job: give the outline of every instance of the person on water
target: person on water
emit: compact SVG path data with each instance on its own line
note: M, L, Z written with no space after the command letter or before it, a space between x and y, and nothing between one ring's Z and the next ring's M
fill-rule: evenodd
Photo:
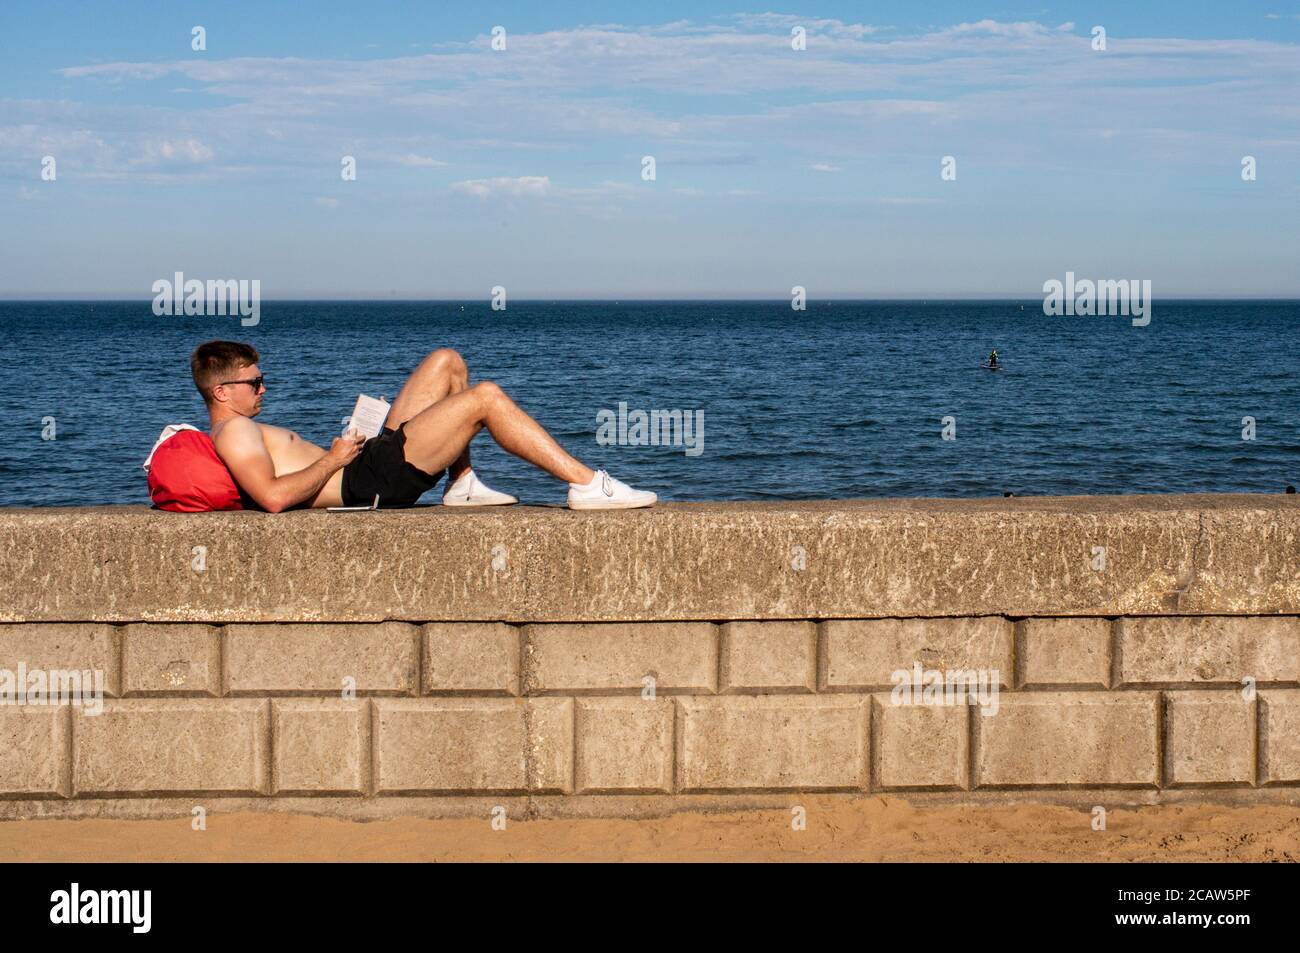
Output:
M990 367L997 367L999 362L998 361L998 353L995 348L991 353L988 362Z

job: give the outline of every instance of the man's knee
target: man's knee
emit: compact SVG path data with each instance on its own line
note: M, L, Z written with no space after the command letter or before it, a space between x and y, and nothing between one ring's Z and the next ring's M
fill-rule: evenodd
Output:
M440 348L430 353L425 361L426 365L438 372L460 376L467 374L467 365L460 353L451 348Z
M482 381L470 387L470 390L485 409L499 402L505 398L505 392L495 383L491 381Z

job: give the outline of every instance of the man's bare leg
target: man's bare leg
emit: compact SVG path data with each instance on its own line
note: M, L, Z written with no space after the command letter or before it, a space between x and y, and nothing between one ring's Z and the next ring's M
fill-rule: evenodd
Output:
M631 488L603 472L597 474L567 453L541 426L515 404L497 385L487 382L468 387L468 370L461 356L449 348L432 352L410 377L392 406L388 422L393 429L405 424L405 460L429 474L449 467L451 475L443 501L445 505L498 505L516 502L516 498L487 488L471 473L469 442L485 426L503 449L570 483L567 506L582 510L632 508L654 505L656 494Z
M453 394L460 393L468 388L469 371L466 363L458 352L449 348L442 348L429 354L412 373L393 402L385 425L394 430L426 409ZM449 466L449 486L471 467L469 446Z
M417 413L406 421L405 459L419 469L431 473L459 463L474 436L485 427L504 450L571 484L589 484L596 473L571 456L534 420L514 403L498 385L485 381L447 396Z

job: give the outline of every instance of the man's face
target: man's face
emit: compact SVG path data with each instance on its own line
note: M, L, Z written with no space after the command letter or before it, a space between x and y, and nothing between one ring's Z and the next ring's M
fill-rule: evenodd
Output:
M267 390L260 382L261 372L257 365L251 365L234 372L214 389L214 396L223 400L232 409L243 416L250 417L256 416L261 410L262 396Z

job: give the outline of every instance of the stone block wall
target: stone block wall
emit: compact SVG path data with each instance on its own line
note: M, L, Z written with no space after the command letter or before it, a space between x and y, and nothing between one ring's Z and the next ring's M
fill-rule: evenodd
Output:
M175 812L188 803L353 814L509 803L589 804L613 814L804 793L970 798L1151 800L1216 798L1300 800L1300 510L1288 499L1178 497L1121 501L953 503L688 506L604 516L606 535L567 549L596 519L553 509L465 515L432 508L358 516L227 514L181 517L136 509L0 513L0 571L0 817ZM19 673L94 673L103 695L96 706L4 697ZM594 589L616 591L609 564L625 574L613 604L590 600ZM840 579L828 612L807 611ZM757 527L740 557L730 549L746 527ZM888 561L875 558L870 541L887 540ZM730 581L709 562L729 559ZM1259 531L1251 546L1236 534Z
M105 687L102 713L80 705L0 705L0 796L74 799L111 797L336 795L359 797L516 794L667 794L798 791L961 791L1104 787L1153 789L1229 786L1244 790L1300 784L1300 617L986 618L507 625L487 623L124 624L11 624L0 626L0 669L101 670ZM919 664L924 672L985 672L988 692L906 699L893 690Z

